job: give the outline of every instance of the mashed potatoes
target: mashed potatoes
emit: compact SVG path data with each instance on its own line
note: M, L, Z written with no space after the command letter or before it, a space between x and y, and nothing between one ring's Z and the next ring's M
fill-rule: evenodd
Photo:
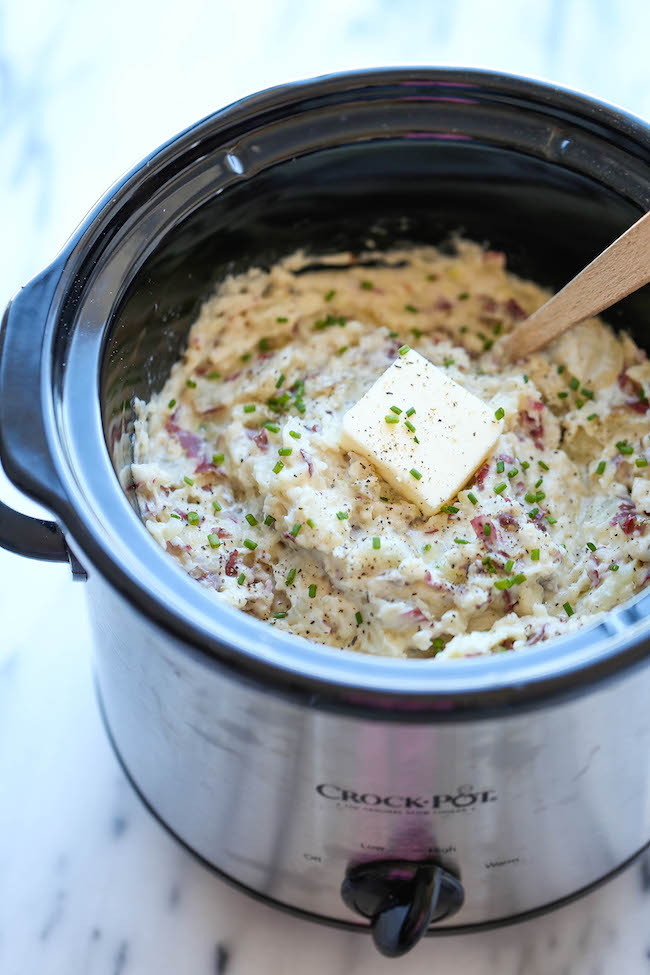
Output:
M381 655L419 657L459 657L513 650L572 631L639 591L650 580L650 362L630 338L593 319L570 330L546 350L505 368L495 355L494 342L549 297L542 289L507 272L503 255L463 241L454 257L427 247L356 258L348 253L323 259L324 270L298 253L267 271L256 269L226 280L202 308L182 360L175 365L162 391L137 407L133 474L139 506L152 537L217 600L244 610L278 628L335 647ZM505 417L503 431L490 458L446 509L429 518L384 483L366 459L339 446L341 418L393 361L405 342Z

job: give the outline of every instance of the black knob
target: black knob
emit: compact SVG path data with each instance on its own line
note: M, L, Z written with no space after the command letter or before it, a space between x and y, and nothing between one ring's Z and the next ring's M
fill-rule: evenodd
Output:
M440 866L430 862L415 862L403 860L389 860L362 864L349 869L341 889L342 898L348 907L370 920L373 940L380 953L389 957L397 957L409 951L425 933L430 924L452 915L462 907L464 896L462 885L454 876Z

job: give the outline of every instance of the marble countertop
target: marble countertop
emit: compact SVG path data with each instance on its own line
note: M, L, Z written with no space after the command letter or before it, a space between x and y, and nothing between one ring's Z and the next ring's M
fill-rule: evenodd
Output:
M349 975L396 970L413 975L454 969L469 975L632 975L650 974L650 856L640 860L609 884L569 907L528 923L483 934L429 940L399 964L378 958L368 938L294 920L231 890L178 846L139 803L112 754L100 721L92 683L92 649L82 584L72 583L67 567L31 563L0 551L0 971L4 975L281 975L303 971ZM650 71L647 60L650 8L641 0L540 0L533 6L510 0L493 5L477 0L401 0L330 0L325 4L254 0L229 5L218 0L191 0L179 20L177 3L114 0L113 4L31 1L0 6L0 302L51 259L69 232L108 184L146 152L184 126L238 96L275 83L334 70L375 64L440 63L484 66L541 77L591 93L650 118ZM0 478L0 496L30 511L32 507Z

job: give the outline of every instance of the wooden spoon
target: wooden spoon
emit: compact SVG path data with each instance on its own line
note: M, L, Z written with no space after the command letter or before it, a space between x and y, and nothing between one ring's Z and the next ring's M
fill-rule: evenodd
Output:
M502 340L500 352L511 361L521 358L542 347L576 323L598 314L629 294L650 282L650 211L618 238L562 289Z

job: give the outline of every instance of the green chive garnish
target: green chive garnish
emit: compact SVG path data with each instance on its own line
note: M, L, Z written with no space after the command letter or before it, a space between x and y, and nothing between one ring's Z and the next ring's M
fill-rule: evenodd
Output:
M363 621L362 616L362 615L358 610L355 614L355 618L358 625L361 625Z
M441 510L449 514L454 514L458 512L459 508L455 506L451 505L443 505Z
M373 285L371 281L366 280L362 281L361 280L361 285L362 289L367 290L371 290L373 289Z
M168 404L168 408L171 409L176 405L176 401L175 399L171 399Z
M337 350L336 355L340 357L341 356L347 351L349 347L348 346L344 346L342 347L341 347Z
M565 366L563 365L559 365L557 368L557 372L558 374L562 374L565 370Z
M474 505L478 504L478 500L476 497L472 492L468 492L467 496L469 501Z
M399 418L397 416L393 415L386 415L385 417L385 421L389 424L396 424L399 422Z
M447 368L455 364L455 360L451 357L446 357L443 361L443 366Z
M373 537L372 541L372 545L373 549L377 550L380 549L381 545L381 541L379 537Z
M404 309L412 313L417 313L418 311L417 307L411 304L407 304Z
M263 337L258 341L258 346L261 352L267 352L270 346L268 338Z
M282 372L276 381L275 388L278 389L281 387L284 382L286 378L284 374Z
M380 496L380 500L383 502L388 502L389 499L386 497Z
M513 585L519 585L524 582L526 578L524 574L520 573L512 578L511 583Z
M324 297L324 300L328 302L332 300L335 295L335 289L330 289Z
M270 527L275 523L275 519L271 515L267 515L265 519L264 518L264 523L265 525Z
M405 425L410 432L414 433L415 431L415 427L409 420L405 420Z
M256 406L252 404L250 404L244 406L244 413L251 413L256 411Z
M495 581L494 586L497 590L504 590L511 587L512 583L510 579L502 579Z
M635 466L638 468L647 467L648 465L648 460L644 457L640 457L635 459Z
M190 379L186 379L186 386L189 388L196 388L196 382Z
M578 379L575 377L571 377L569 381L569 385L572 390L576 390L578 389L580 384Z
M494 487L494 493L499 494L503 493L508 485L504 482L501 482L501 483Z
M249 513L245 514L245 519L252 528L258 525L258 521L253 514Z
M487 522L484 526L483 532L484 536L488 537L491 536L491 525Z
M530 463L526 461L522 461L521 464L522 468L525 470L529 469L530 465Z
M469 297L469 292L465 291L458 294L457 299L463 301L468 299Z
M218 512L222 510L222 508L219 502L215 500L212 502L215 512Z
M549 471L550 469L548 465L542 460L539 460L538 463L540 467L541 468L545 471Z
M628 444L627 440L626 440L616 442L616 447L621 454L628 455L632 454L634 450L632 446Z
M294 538L296 538L300 531L302 527L302 523L295 523L290 533Z
M566 399L568 397L568 393L565 391L561 391L557 393L558 397L562 399Z
M257 543L249 539L245 539L243 545L252 551L257 548Z
M514 561L512 559L508 559L504 566L504 571L508 576L510 573L514 565Z
M498 420L502 419L505 415L505 410L501 407L499 407L495 412L495 418Z
M283 316L280 316L276 318L276 322L281 323L286 323L288 322L288 318Z
M455 543L463 545L469 544L469 541L465 539L460 538L456 538L454 539Z
M183 481L190 486L194 486L194 480L188 476L184 476Z
M611 571L618 571L619 567L618 564L612 563L614 564L610 564L609 569Z
M391 406L390 409L394 414L399 415L403 412L401 409L395 406Z
M552 525L556 523L557 523L557 519L556 519L549 514L546 514L547 521Z
M518 468L514 468L507 472L507 477L510 479L514 478L518 473Z
M249 361L251 357L251 353L246 353L240 356L240 361L245 362Z
M538 479L539 480L535 483L535 487L538 488L540 487L543 482L543 476Z
M290 456L292 453L292 448L288 447L278 448L278 454L281 456Z
M278 425L273 423L269 421L264 423L263 426L265 428L270 432L274 433L278 433L280 429Z
M420 480L422 478L422 474L420 472L413 468L409 472L416 480Z
M339 511L336 516L340 520L345 520L349 518L349 514L347 512L343 512Z
M597 418L598 415L595 413L588 415L586 419L588 420L586 421L591 421L596 418Z
M310 584L308 592L311 599L315 598L317 591L317 585L315 584Z
M175 513L171 513L170 517L175 519L180 520L180 516L179 515Z
M586 542L587 546L592 552L596 551L597 546L592 542Z
M535 519L539 512L539 508L535 507L528 512L528 516L531 520Z
M219 548L220 544L219 536L213 533L209 533L207 537L209 543L212 548Z
M604 472L606 468L606 462L604 461L600 461L596 469L596 474L601 476Z
M222 453L218 454L213 454L212 460L215 465L219 465L220 464L224 461L225 457L226 456Z
M592 390L583 387L581 390L581 394L587 398L590 399L594 399L594 393Z
M574 615L574 611L570 603L566 601L563 605L563 607L569 618L573 615Z
M241 586L245 581L245 575L242 571L238 577L237 580L237 584Z
M496 469L497 473L503 473L504 469L505 466L504 461L498 461L496 465Z
M273 473L278 474L279 474L284 467L284 464L280 461L279 460L273 468Z
M221 378L221 373L217 371L211 371L211 372L207 374L206 378L212 380L217 380Z
M405 344L405 345L401 346L398 351L400 356L404 356L405 355L410 351L410 347L409 346Z
M295 579L296 571L297 571L295 567L292 567L289 571L286 577L286 584L291 585Z
M273 614L273 618L276 619L282 619L286 618L287 614L287 612L280 612Z
M313 530L316 526L315 522L310 518L306 519L306 524Z
M540 550L538 549L533 549L530 554L531 556L531 560L536 561L538 561L540 557Z
M295 431L289 431L289 434L292 438L297 439L301 439L301 434Z
M410 417L416 413L416 411L414 407L410 407L406 412L406 417Z

